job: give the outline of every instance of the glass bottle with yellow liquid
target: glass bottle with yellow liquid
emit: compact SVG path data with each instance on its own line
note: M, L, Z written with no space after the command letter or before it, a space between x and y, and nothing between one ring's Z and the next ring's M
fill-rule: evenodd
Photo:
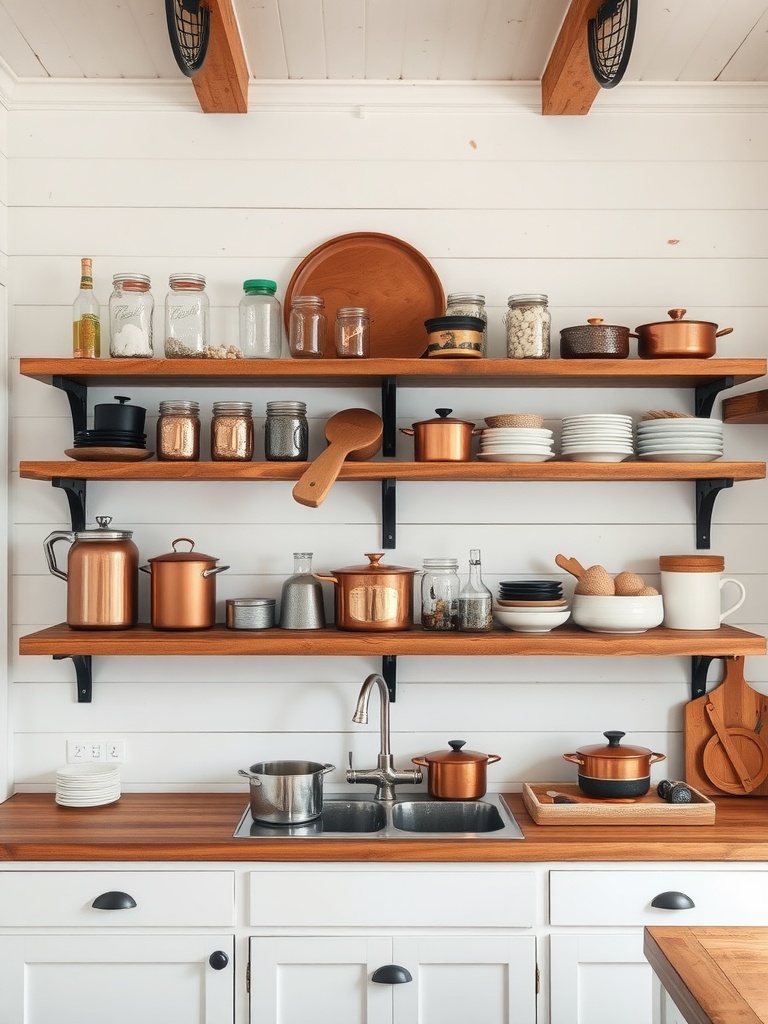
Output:
M73 357L78 358L100 358L100 305L93 292L92 263L91 258L81 258L81 271L80 290L73 304Z

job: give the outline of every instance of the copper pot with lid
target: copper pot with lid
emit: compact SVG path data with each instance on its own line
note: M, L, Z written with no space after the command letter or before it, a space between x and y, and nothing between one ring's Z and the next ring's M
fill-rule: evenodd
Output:
M450 417L452 410L447 408L437 408L435 418L414 423L411 428L400 428L402 433L414 437L415 460L428 462L441 461L470 461L472 437L482 432L475 423Z
M428 768L428 792L434 797L443 799L472 800L481 798L486 792L486 766L500 760L500 755L482 753L471 750L463 750L466 740L449 740L450 750L441 750L411 759L414 764Z
M578 786L588 795L600 798L644 796L650 788L650 765L665 759L665 755L640 746L620 745L625 733L618 731L605 731L604 735L608 741L607 745L601 744L580 748L574 753L563 754L563 759L579 765Z
M687 309L676 308L668 311L669 321L652 323L638 326L632 336L636 336L638 340L638 357L643 358L676 358L680 357L707 358L716 355L716 338L732 333L733 327L718 329L718 325L712 322L684 319Z
M172 552L148 559L150 565L139 568L151 576L151 623L153 628L169 630L189 630L210 628L215 624L216 575L230 567L217 565L218 558L194 550L194 540L180 536L172 542ZM176 545L183 542L190 544L189 551L176 551Z
M315 573L318 579L330 581L335 584L335 618L337 628L349 630L406 630L413 626L413 582L417 569L379 564L384 553L365 554L369 561L367 565L350 566L333 570L331 574Z

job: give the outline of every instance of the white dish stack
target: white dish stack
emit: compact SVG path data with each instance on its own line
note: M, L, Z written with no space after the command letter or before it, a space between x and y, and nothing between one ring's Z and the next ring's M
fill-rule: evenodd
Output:
M631 416L618 414L584 414L564 417L562 421L561 446L561 457L567 461L602 462L620 462L634 455L633 421Z
M553 431L546 428L519 427L511 426L484 429L481 434L478 460L492 462L544 462L554 457L553 442Z
M662 462L710 462L721 458L724 451L723 420L689 417L671 417L642 420L637 425L637 453L640 460Z
M68 765L57 770L55 803L69 807L93 807L112 803L119 799L121 794L119 772L117 768L94 763L76 765Z

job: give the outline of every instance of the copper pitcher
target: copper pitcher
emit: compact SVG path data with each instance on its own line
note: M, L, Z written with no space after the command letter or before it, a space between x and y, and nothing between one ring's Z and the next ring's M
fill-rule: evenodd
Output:
M110 530L111 516L95 517L99 528L74 532L54 531L45 539L44 548L49 569L51 573L67 582L67 624L74 629L120 629L134 626L138 618L138 550L132 539L132 531ZM66 572L57 565L54 545L61 540L70 542Z

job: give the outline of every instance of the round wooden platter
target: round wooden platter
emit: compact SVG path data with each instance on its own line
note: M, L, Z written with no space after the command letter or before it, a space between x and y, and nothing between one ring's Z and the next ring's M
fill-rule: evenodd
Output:
M284 311L285 324L288 329L292 296L304 294L317 295L324 299L329 331L326 346L325 359L337 358L332 336L337 308L344 306L358 306L368 309L371 319L371 358L420 358L425 351L428 339L424 323L425 319L445 315L445 295L441 282L428 260L413 246L393 236L372 232L356 232L338 236L323 243L305 257L292 276L285 294Z
M80 461L112 462L125 461L141 461L151 458L154 453L148 449L121 447L94 447L69 448L65 450L65 455L73 459Z

